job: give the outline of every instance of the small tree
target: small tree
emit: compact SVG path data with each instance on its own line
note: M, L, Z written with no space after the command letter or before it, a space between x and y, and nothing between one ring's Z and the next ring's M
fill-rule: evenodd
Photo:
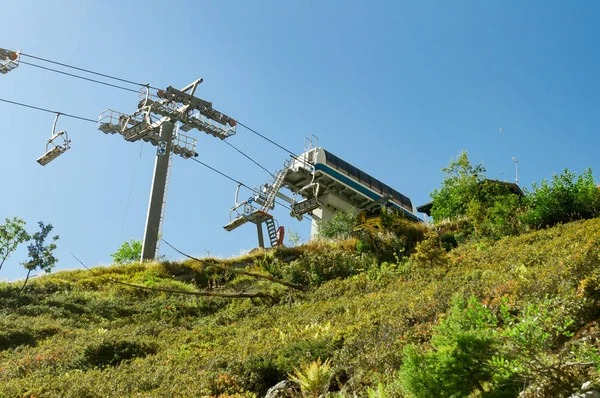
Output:
M132 239L128 242L124 242L122 245L115 253L111 254L114 263L119 264L124 264L141 260L142 248L142 240L136 240Z
M477 198L478 189L478 185L484 181L486 170L482 164L472 165L468 158L466 151L462 151L456 159L452 158L447 167L441 169L445 174L441 189L435 189L430 195L433 200L432 216L436 222L440 221L447 218L451 218L466 215L469 203Z
M347 239L351 234L353 229L357 224L357 213L351 210L352 211L339 211L335 213L330 221L322 221L318 223L318 236L323 238L334 239Z
M443 169L445 176L440 189L435 189L430 195L433 200L432 215L436 223L446 219L461 219L466 235L496 239L502 238L502 236L518 234L522 229L519 216L522 212L522 198L509 189L510 184L486 179L486 171L482 164L472 165L468 158L467 153L463 150L456 159L452 159L449 165Z
M0 226L0 271L4 263L10 255L22 243L30 240L31 238L25 229L25 221L15 216L13 219L6 218L6 224Z
M52 224L44 224L41 220L38 224L40 228L40 231L33 234L32 238L33 242L28 247L29 257L29 261L22 264L28 271L24 284L21 291L24 290L31 273L34 270L39 269L49 273L58 261L53 253L57 246L55 243L59 238L58 234L52 237L52 242L46 245L45 243L46 239L53 228Z

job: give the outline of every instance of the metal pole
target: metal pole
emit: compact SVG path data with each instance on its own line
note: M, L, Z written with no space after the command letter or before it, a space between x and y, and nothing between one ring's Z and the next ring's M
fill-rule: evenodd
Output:
M264 248L264 242L262 226L262 222L257 222L256 224L257 228L258 240L259 246L260 248Z
M151 190L146 223L142 251L142 256L141 261L149 260L153 260L155 256L158 238L158 234L165 191L169 160L171 149L174 126L173 122L165 120L160 126L159 141L166 141L166 152L162 155L157 154L155 163L154 174Z
M518 159L515 157L513 157L513 161L515 161L516 167L516 184L517 186L519 182L518 179Z

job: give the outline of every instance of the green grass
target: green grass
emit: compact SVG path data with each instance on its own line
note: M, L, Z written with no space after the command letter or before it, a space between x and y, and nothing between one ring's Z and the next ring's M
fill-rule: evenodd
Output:
M407 346L435 356L430 339L441 332L456 295L474 298L496 317L503 310L508 316L486 332L498 337L499 344L520 352L537 350L541 365L564 373L538 372L523 366L516 375L524 380L525 396L536 388L564 397L587 380L598 380L600 340L600 219L567 224L493 243L463 244L447 254L428 244L420 245L412 256L392 263L379 261L374 254L356 252L357 242L352 240L339 243L316 242L302 247L271 252L258 252L238 259L153 263L94 268L94 273L84 270L59 272L32 280L24 294L19 294L20 284L0 283L0 397L125 397L258 396L308 362L330 360L331 367L330 393L367 395L369 387L389 396L415 396L401 376ZM237 299L192 296L142 290L108 282L105 278L151 287L181 290L241 293L266 292L271 298ZM308 291L293 290L271 281L219 270L214 264L224 267L241 267L309 286ZM501 396L502 387L490 381L472 396ZM519 326L528 335L519 339L511 335ZM548 345L539 344L539 335L547 336ZM531 315L532 307L542 315L539 319ZM564 368L565 363L585 363Z

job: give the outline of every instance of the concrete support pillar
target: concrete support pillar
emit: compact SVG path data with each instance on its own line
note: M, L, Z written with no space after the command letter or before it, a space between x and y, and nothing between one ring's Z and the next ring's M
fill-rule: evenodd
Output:
M166 151L164 155L157 155L155 163L153 180L151 190L146 223L142 249L142 256L141 261L149 260L153 260L155 256L158 238L158 234L160 223L165 191L169 160L172 144L174 125L172 121L163 121L160 127L159 141L166 141Z

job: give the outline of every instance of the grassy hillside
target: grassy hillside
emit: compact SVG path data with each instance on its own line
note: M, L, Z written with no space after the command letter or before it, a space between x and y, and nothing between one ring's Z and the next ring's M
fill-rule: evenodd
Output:
M119 266L58 273L34 279L22 295L19 284L0 283L0 397L127 397L258 396L310 361L330 359L331 369L321 368L328 381L329 394L343 396L478 396L485 397L536 396L561 397L578 391L584 382L598 382L600 366L600 218L488 243L463 244L447 254L431 234L409 258L397 253L395 262L384 262L351 240L339 243L319 243L234 259ZM202 297L132 288L110 280L146 286L196 292L265 293L265 297L249 298ZM262 278L236 273L235 269L265 274L308 288L304 291ZM596 383L586 388L600 388Z

